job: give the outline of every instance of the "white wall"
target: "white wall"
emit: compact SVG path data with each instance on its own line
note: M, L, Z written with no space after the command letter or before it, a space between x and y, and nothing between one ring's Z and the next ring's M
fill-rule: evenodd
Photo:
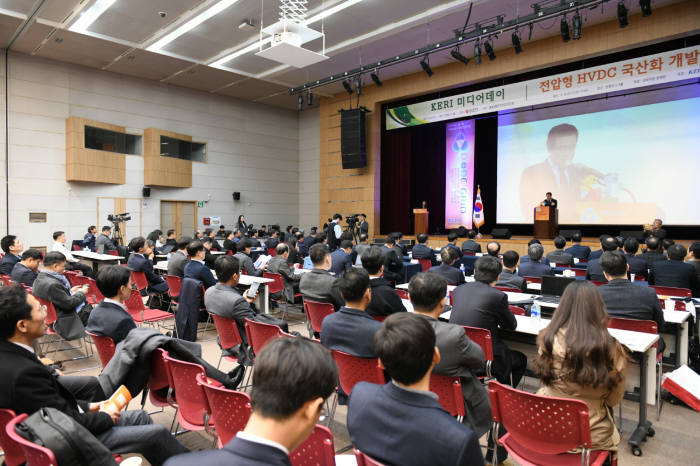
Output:
M81 239L87 226L97 222L97 197L141 198L143 183L143 157L126 156L126 185L116 185L65 182L65 121L68 116L77 116L123 126L129 131L142 134L145 128L153 127L191 135L195 141L208 143L208 163L193 163L193 189L153 188L143 207L143 235L160 226L159 200L163 199L184 200L206 200L211 194L211 201L197 211L200 228L203 216L221 215L225 226L232 227L239 214L244 214L249 224L297 224L299 212L299 153L297 112L285 110L160 83L48 60L10 52L9 61L9 147L10 233L20 236L25 247L49 245L53 230L65 230L69 239ZM28 224L28 211L48 212L48 222L44 224ZM5 235L5 213L4 190L0 189L0 231ZM4 183L4 120L0 142L0 178ZM231 197L234 191L241 191L241 200L235 203Z
M299 112L299 224L308 231L310 226L319 226L320 206L319 202L320 192L320 108L313 108Z

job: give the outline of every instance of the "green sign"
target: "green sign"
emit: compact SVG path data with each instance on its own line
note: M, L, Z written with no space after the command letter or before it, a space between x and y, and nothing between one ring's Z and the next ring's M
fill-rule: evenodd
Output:
M197 207L199 208L203 208L204 206L204 201L197 201Z

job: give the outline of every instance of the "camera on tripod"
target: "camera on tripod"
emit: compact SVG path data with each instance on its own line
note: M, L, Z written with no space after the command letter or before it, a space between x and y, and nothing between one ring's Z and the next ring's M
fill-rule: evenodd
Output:
M359 214L352 214L354 215L346 216L345 218L349 228L354 230L354 228L359 221Z
M130 213L126 212L128 213L123 213L114 215L112 214L108 215L108 221L109 221L114 224L121 223L131 220L131 218Z

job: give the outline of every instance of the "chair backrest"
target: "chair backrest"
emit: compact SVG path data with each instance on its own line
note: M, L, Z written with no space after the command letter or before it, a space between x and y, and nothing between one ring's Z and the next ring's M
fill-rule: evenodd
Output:
M4 453L4 461L7 466L18 466L25 463L24 453L20 445L16 442L7 434L5 429L8 424L16 415L13 410L5 409L0 409L0 446Z
M74 252L75 251L79 251L81 250L80 246L79 246L76 244L74 244L72 248Z
M205 394L206 406L207 411L210 415L210 420L213 425L218 437L219 445L223 445L229 442L238 432L244 428L247 423L252 411L252 405L250 396L246 393L215 386L208 383L202 374L198 374L196 377L197 382L202 388Z
M10 276L8 275L0 275L0 279L2 282L3 286L10 286L13 284Z
M658 334L658 324L654 321L622 318L614 317L608 317L607 326L610 328L639 332L644 333Z
M360 358L338 350L332 350L331 354L337 365L338 369L340 386L345 393L349 395L354 387L357 382L367 382L377 384L385 384L385 379L384 374L378 364L378 358Z
M101 302L106 297L102 294L97 286L95 279L88 277L83 277L79 279L88 284L89 288L87 293L88 297L93 297L95 302L97 303Z
M132 289L129 297L124 303L126 307L128 312L133 315L133 314L138 313L145 309L142 296L138 290Z
M333 435L327 427L317 424L306 440L290 453L290 461L293 466L335 466L335 456L333 439Z
M378 462L356 448L354 448L354 452L356 461L358 466L384 466L383 463Z
M283 278L281 274L268 272L263 272L263 278L271 279L274 281L267 283L270 295L271 294L277 293L285 289Z
M197 427L204 428L204 419L203 415L207 407L204 392L202 388L197 382L197 374L206 377L204 369L201 365L179 360L166 355L164 358L168 372L170 384L176 393L178 410L178 419L184 426L191 430Z
M245 329L249 345L251 346L256 354L260 352L264 345L270 341L280 337L281 329L275 325L255 321L245 318Z
M154 399L159 406L167 405L167 392L170 385L167 368L166 366L164 357L168 355L167 351L161 348L157 348L152 354L151 359L151 369L147 386L149 390L149 397L153 403Z
M585 276L587 271L587 269L583 268L571 268L567 269L570 270L574 272L574 276Z
M418 259L419 263L420 263L422 272L426 272L428 270L432 267L432 261L429 259Z
M116 346L114 340L107 336L99 335L86 331L86 334L88 334L95 345L103 367L104 368L109 362L114 355Z
M219 315L211 314L215 327L219 336L221 346L224 348L231 348L242 343L242 341L236 321Z
M226 254L230 256L233 256L234 254L233 250L228 250Z
M407 291L407 290L396 288L395 291L398 296L402 299L410 299L409 295Z
M46 325L52 325L57 319L57 313L54 306L52 302L41 298L39 298L34 295L34 297L38 300L40 304L46 307L47 313L45 320Z
M451 377L432 373L430 377L430 390L438 395L441 406L452 416L464 416L466 413L462 391L460 377Z
M564 453L575 448L590 448L591 441L588 406L584 401L537 395L521 391L494 381L489 381L489 391L493 420L503 425L514 440L535 453L552 454Z
M691 297L692 295L691 290L686 288L650 285L650 287L654 289L657 295L662 296L687 297Z
M510 305L509 304L509 309L512 314L515 315L525 316L526 314L526 312L524 308L516 306Z
M320 334L322 327L322 321L326 316L334 313L334 306L330 303L322 303L311 301L304 299L304 309L311 326L314 331Z
M541 277L525 276L523 277L527 283L540 283L542 282L542 278Z
M65 272L64 270L64 275L68 281L71 287L77 286L82 284L79 277L82 276L76 271L70 271L66 270Z
M180 292L182 284L182 280L180 277L171 275L165 275L166 282L168 286L168 293L171 298L175 299L179 297Z
M487 329L473 327L463 326L466 334L469 339L473 341L481 347L485 357L485 361L493 361L494 357L491 332Z
M108 255L117 256L119 255L117 250L110 250L106 251Z
M379 322L384 322L388 316L386 315L372 315L371 317L375 320Z
M131 273L131 280L138 290L145 290L148 286L148 281L144 272L140 271L136 271L132 270Z
M494 288L504 292L509 292L522 293L522 290L521 290L517 288L510 287L494 286Z
M592 283L596 286L601 286L607 284L607 281L599 281L591 280Z
M28 466L56 466L58 463L53 452L47 448L34 443L25 439L15 432L15 426L23 421L28 417L27 414L20 414L8 422L5 427L5 432L9 439L20 447L23 452L24 459Z
M276 255L276 248L266 248L267 250L267 255L272 256L270 257L275 257Z

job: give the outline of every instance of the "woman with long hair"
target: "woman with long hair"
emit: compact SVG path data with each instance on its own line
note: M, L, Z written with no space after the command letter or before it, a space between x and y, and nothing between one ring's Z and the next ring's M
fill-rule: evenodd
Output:
M248 228L244 215L239 215L236 226L238 230L240 230L242 236L248 236Z
M613 407L621 402L625 389L627 354L624 348L607 331L607 311L598 290L592 283L585 281L576 281L567 286L550 324L538 334L538 357L534 364L543 384L538 393L542 395L578 399L586 402L589 408L592 449L616 450L621 439L613 417Z

